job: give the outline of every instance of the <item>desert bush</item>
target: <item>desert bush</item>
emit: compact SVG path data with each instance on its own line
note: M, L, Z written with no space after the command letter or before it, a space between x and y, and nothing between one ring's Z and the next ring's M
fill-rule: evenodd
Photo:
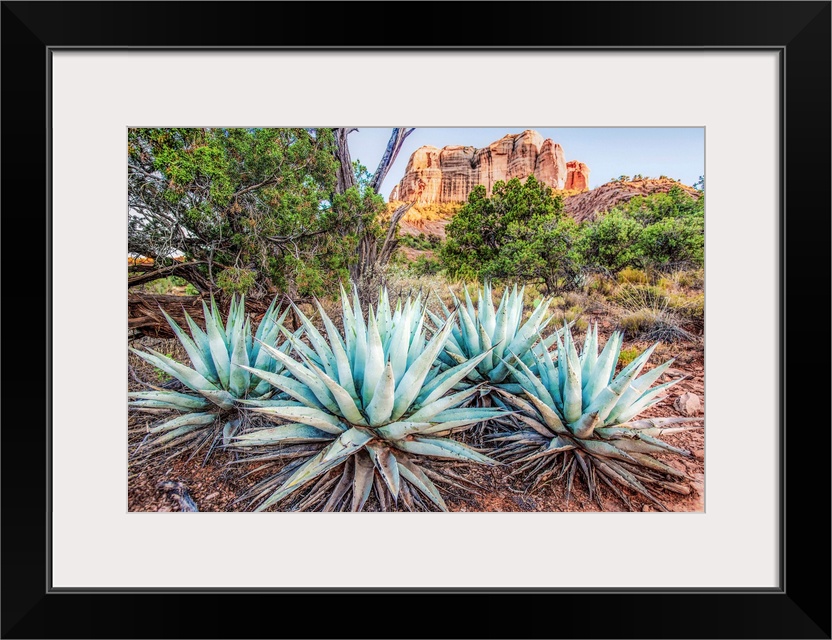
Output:
M696 340L696 336L685 329L686 318L673 307L670 295L660 287L651 285L624 285L616 294L614 299L619 308L617 311L619 328L627 332L630 337L641 340L672 342L683 340Z
M643 340L655 340L665 342L675 342L684 340L694 341L697 337L683 328L684 320L680 315L665 308L657 308L653 307L623 312L618 319L618 326L634 339Z
M629 347L631 348L622 349L620 353L619 360L618 364L623 367L629 365L639 354L639 350L635 347Z
M454 278L486 278L498 281L516 281L545 284L548 295L577 286L581 268L577 243L579 228L575 220L564 214L562 198L553 195L551 188L530 176L525 183L516 178L496 182L489 198L483 185L476 186L469 195L468 200L446 227L447 238L441 249L441 257L447 271Z
M676 288L676 289L683 288L698 290L704 290L704 269L675 270L663 274L658 283L659 285L669 289Z
M667 304L668 294L664 289L656 285L630 284L626 284L618 289L612 298L614 302L622 306L631 310L635 310L652 306L661 306Z
M565 309L573 307L579 307L584 310L587 306L589 301L589 296L579 291L566 292L563 297L564 301L563 308Z
M588 322L582 315L585 311L583 307L579 305L574 305L566 309L559 309L554 312L555 318L561 326L565 322L573 327L572 328L578 331L584 331L588 326Z
M216 277L216 282L219 288L226 294L239 294L243 295L247 294L256 282L257 272L251 269L235 268L230 267L222 270Z
M418 257L415 261L411 262L407 265L407 269L416 276L429 276L439 274L442 269L441 263L435 258L423 255Z
M616 291L617 285L617 280L602 273L592 273L587 276L587 282L585 290L591 294L594 293L604 297L610 297Z
M426 234L422 232L415 236L407 234L401 235L399 238L399 245L402 246L426 251L437 250L441 244L441 238L435 234Z
M704 294L689 295L679 294L671 294L668 298L668 307L685 319L691 322L698 330L702 330L704 327L705 298Z
M616 273L625 267L638 265L640 256L636 248L642 228L638 222L629 217L621 210L614 209L593 222L583 223L579 243L583 263L589 265L606 269L612 272Z
M619 283L640 284L649 284L649 279L647 275L644 271L630 267L624 267L617 275L617 279Z
M658 193L647 196L637 196L593 220L582 223L578 243L581 263L588 267L603 268L616 273L628 267L638 269L656 268L665 270L678 268L682 265L702 266L704 259L704 197L695 198L675 185L666 193Z

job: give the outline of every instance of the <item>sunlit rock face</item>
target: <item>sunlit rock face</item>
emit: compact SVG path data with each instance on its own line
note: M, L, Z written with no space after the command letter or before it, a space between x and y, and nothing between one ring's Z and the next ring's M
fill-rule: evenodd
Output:
M578 161L568 161L566 165L567 176L565 189L570 190L584 191L589 188L589 175L590 171L586 164Z
M572 182L588 185L589 169L581 162L566 163L562 146L549 139L544 139L537 131L527 130L517 134L509 134L481 149L469 146L451 145L439 149L431 146L422 146L411 155L403 179L394 187L389 200L414 201L424 204L458 202L465 201L473 188L478 185L484 185L489 196L496 181L506 181L515 177L524 180L532 174L539 181L559 190L566 188L569 180L569 164L575 164L575 171L582 172Z

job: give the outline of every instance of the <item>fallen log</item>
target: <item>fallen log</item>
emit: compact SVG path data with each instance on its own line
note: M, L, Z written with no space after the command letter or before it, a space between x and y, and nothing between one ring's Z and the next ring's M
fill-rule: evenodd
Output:
M162 311L166 313L182 327L186 328L185 312L201 326L204 327L203 300L210 304L210 296L186 296L155 294L135 292L128 294L128 338L139 338L145 336L157 338L174 338L175 336ZM254 299L246 298L246 310L252 317L252 323L256 326L264 316L271 302L271 298ZM229 299L217 298L216 302L224 319L228 308ZM289 314L288 325L295 331L299 326L299 319L293 310ZM300 298L294 301L298 305L312 304L313 300L308 298Z
M185 313L191 316L200 326L205 327L201 296L182 296L139 293L128 293L128 335L135 338L146 336L157 338L171 338L175 336L163 314L163 310L182 327L186 327ZM252 322L259 322L268 308L270 301L246 299L246 310L253 315ZM225 318L226 301L216 300ZM206 297L206 302L210 299Z
M163 310L182 326L186 324L185 317L186 312L204 327L204 321L202 307L202 298L198 296L182 296L128 293L128 329L131 335L136 337L147 336L162 338L175 337L161 310Z

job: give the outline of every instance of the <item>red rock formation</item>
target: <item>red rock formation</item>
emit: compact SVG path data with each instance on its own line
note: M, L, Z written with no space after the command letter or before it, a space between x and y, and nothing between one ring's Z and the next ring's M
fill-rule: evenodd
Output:
M442 175L439 158L441 150L431 146L422 146L411 155L405 175L393 191L399 190L396 199L410 201L415 199L420 202L438 202L441 190Z
M589 175L590 171L586 164L578 161L570 161L566 163L567 174L565 188L567 190L574 190L583 191L589 188Z
M550 139L546 139L542 144L540 148L540 152L537 158L534 172L535 178L549 185L556 189L563 189L568 176L564 153L560 144L555 143Z
M403 178L390 194L390 200L416 201L425 204L455 202L464 202L474 186L483 184L490 196L494 183L500 180L505 181L515 177L525 180L530 174L555 189L564 189L569 174L562 147L550 139L544 139L537 131L527 130L519 134L509 134L482 149L456 145L441 148L427 146L419 148L410 158ZM579 163L585 170L588 185L588 170L584 164Z
M667 178L652 179L648 178L627 182L610 182L589 191L566 196L564 200L564 211L578 222L595 219L597 215L629 201L633 197L668 192L672 187L677 186L693 197L700 198L702 193L691 187ZM406 215L399 226L401 234L417 236L421 233L434 234L445 239L445 228L461 205L448 205L446 211L437 216L435 211L428 217L424 217L417 204Z
M691 187L667 178L652 179L648 178L629 182L610 182L589 191L569 196L564 199L564 211L579 222L586 220L593 220L598 214L609 210L616 206L627 202L635 196L646 196L658 193L667 193L673 186L678 186L690 195L696 198L700 197L701 193Z

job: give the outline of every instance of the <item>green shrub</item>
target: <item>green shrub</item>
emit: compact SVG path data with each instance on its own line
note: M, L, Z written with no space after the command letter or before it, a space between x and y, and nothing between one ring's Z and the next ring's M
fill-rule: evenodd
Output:
M665 342L694 341L697 337L683 328L684 320L676 313L665 308L648 307L631 311L626 311L619 317L618 326L633 339Z
M688 321L683 313L679 313L679 307L686 305L683 296L674 303L674 296L658 286L629 284L621 287L613 299L620 307L618 325L633 339L672 342L683 340L695 340L696 336L683 328Z
M432 257L421 255L415 261L411 262L407 265L408 270L413 274L417 276L426 276L435 275L441 272L442 266L438 260Z
M691 296L687 296L682 294L673 294L668 297L668 307L690 322L700 330L704 328L705 297L703 293Z
M674 272L673 276L680 286L698 290L704 289L704 269L699 269Z
M221 290L227 294L240 294L244 295L255 285L257 272L253 270L229 267L223 270L217 275L216 280L217 285Z
M618 282L622 283L641 284L649 284L649 279L647 275L644 271L630 267L626 267L618 273L617 278Z
M579 242L583 262L588 265L603 268L616 273L625 267L639 264L639 255L636 248L642 228L639 223L620 210L613 210L590 223L584 224Z
M626 349L622 349L619 356L619 365L622 367L629 365L640 353L636 347L631 347Z
M514 281L544 283L548 294L576 287L581 272L580 255L578 248L579 227L575 220L564 214L562 197L554 194L550 187L530 176L525 183L516 178L496 182L489 198L483 185L476 186L469 195L467 204L461 208L446 228L447 237L440 254L447 273L453 278L486 278L497 282Z

